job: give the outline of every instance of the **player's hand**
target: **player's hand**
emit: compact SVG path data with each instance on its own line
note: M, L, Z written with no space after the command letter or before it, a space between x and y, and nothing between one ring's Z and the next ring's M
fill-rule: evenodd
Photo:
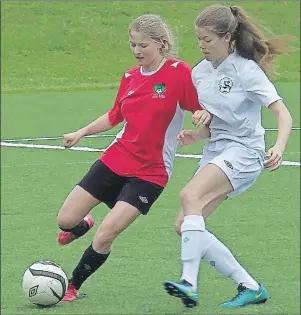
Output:
M280 167L282 160L283 151L276 146L270 148L267 153L267 159L264 163L265 168L269 168L269 171L274 171L278 169Z
M198 132L193 130L183 130L178 134L177 139L181 147L193 144L198 140Z
M193 115L192 117L192 121L195 126L198 127L202 125L209 125L211 121L212 117L212 116L208 111L204 110L197 110Z
M63 144L65 148L70 148L76 144L82 137L82 135L79 131L63 135Z

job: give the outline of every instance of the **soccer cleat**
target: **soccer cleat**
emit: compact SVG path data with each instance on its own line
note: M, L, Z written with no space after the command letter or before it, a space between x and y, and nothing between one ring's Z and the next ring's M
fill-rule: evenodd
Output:
M190 308L196 307L199 296L193 289L191 284L185 280L183 280L179 283L171 281L165 281L164 283L164 287L168 294L172 296L181 298L182 301L185 307Z
M62 301L69 302L73 301L78 299L79 293L79 291L74 287L72 283L69 283L69 284L66 291L64 296L62 300Z
M269 296L269 294L267 290L262 283L258 285L260 286L258 290L252 290L245 287L241 284L239 284L238 289L238 293L233 299L228 302L227 302L220 304L221 307L226 308L230 308L241 307L246 306L252 304L260 304L264 303L268 300Z
M66 245L70 243L77 238L70 232L60 231L58 234L58 243L61 245ZM89 214L83 219L87 222L89 226L89 231L94 225L94 218L92 217L93 216Z

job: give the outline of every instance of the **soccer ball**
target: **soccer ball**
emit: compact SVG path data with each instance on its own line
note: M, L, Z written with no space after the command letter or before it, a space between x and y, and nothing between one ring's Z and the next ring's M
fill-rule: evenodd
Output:
M39 261L34 263L26 269L23 278L23 290L29 301L36 305L41 306L50 306L56 304L61 301L65 294L66 289L68 285L68 281L67 277L65 273L60 266L55 263L51 261Z

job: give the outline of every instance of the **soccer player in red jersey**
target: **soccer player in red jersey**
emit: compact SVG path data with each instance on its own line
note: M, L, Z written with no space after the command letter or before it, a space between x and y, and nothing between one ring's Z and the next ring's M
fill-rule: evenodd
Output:
M95 235L92 243L86 250L73 272L63 301L72 301L77 299L79 290L84 281L98 269L107 259L110 253L112 243L120 233L128 227L141 213L146 215L152 205L162 192L172 173L173 163L177 146L177 135L182 129L185 109L193 113L198 110L203 110L199 104L197 94L191 78L191 68L184 62L173 58L175 50L172 34L169 28L157 15L143 15L134 20L129 28L129 41L131 50L137 60L138 66L125 72L122 78L117 96L112 109L85 127L75 132L63 135L64 147L69 148L77 143L83 136L106 131L124 121L124 126L113 142L104 153L92 166L88 172L68 196L58 214L57 221L58 225L62 231L58 234L58 241L61 245L65 245L82 236L94 225L94 220L90 213L91 209L102 202L106 204L111 210L101 223ZM206 110L202 111L204 124L209 123L211 116Z

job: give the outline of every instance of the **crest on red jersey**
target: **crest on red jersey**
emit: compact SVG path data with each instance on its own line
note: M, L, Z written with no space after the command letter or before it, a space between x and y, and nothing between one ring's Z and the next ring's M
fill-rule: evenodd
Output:
M166 85L163 83L159 83L155 84L155 85L153 89L155 93L154 95L153 93L153 98L165 98Z

